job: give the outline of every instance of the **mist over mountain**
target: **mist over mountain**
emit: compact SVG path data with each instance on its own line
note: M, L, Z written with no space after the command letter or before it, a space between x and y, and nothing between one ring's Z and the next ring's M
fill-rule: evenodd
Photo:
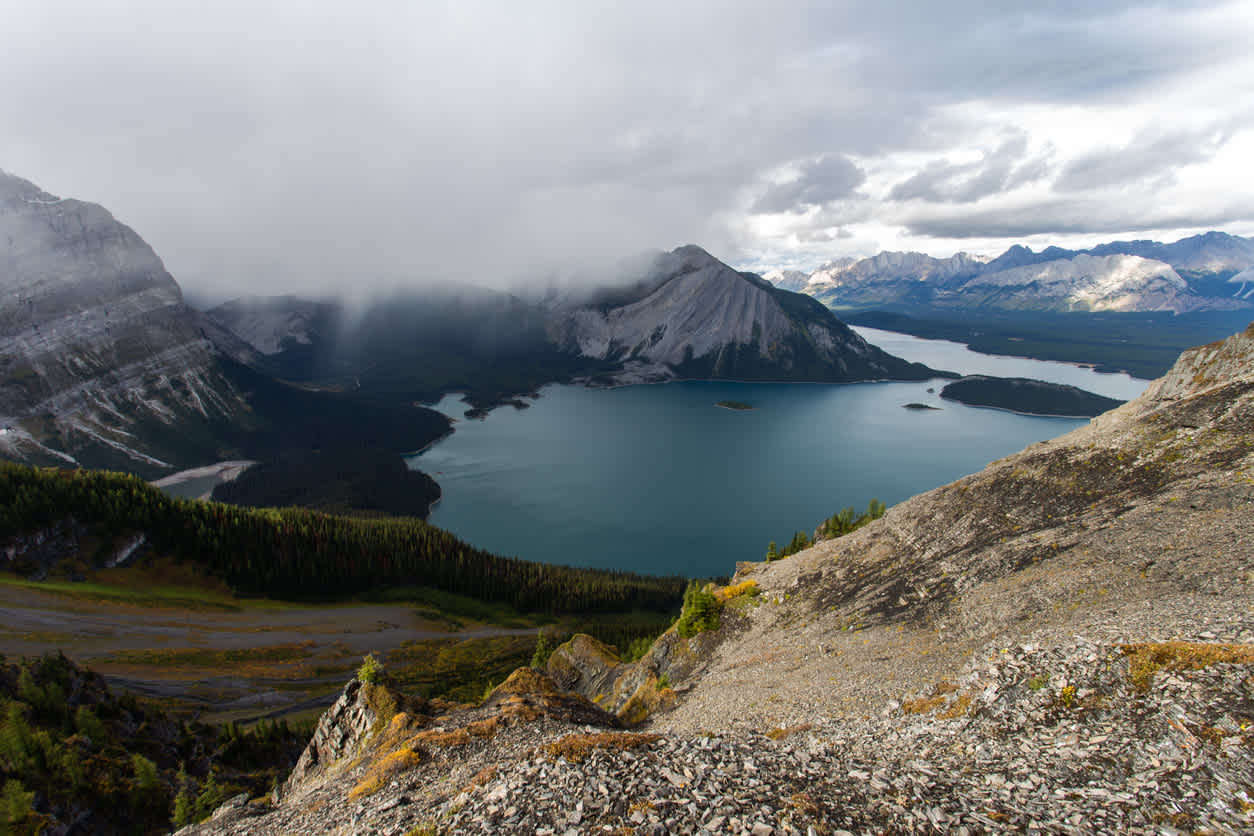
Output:
M290 379L332 381L375 391L420 393L433 398L446 391L462 390L471 403L483 408L551 381L576 379L597 383L651 382L682 378L764 380L847 381L889 378L918 380L933 373L918 364L908 364L866 343L815 299L776 288L754 275L736 271L697 246L685 246L668 253L645 253L601 271L596 279L579 278L567 286L525 296L455 284L385 297L354 311L344 302L315 302L294 297L238 299L208 311L209 318L265 355L265 367Z
M362 405L346 395L297 389L279 382L264 371L264 354L184 303L180 288L148 243L98 204L57 197L16 176L0 173L0 457L24 462L117 469L152 477L224 459L263 458L290 450L320 450L327 446L389 449L394 454L420 447L447 430L446 418L406 403L372 403L370 421L360 421ZM301 308L314 323L321 308ZM411 486L434 498L434 485Z
M296 296L238 299L202 313L185 304L179 285L141 236L96 204L58 198L7 173L0 178L0 364L0 455L23 461L119 468L154 476L209 461L280 456L294 473L318 472L309 456L322 457L340 474L346 446L375 450L362 461L419 449L448 428L446 418L414 405L458 390L480 409L511 401L549 382L574 381L608 384L688 378L831 381L920 379L933 373L871 347L811 297L777 289L755 275L737 272L696 246L644 254L572 275L566 283L517 294L460 284L426 285L363 298L307 299Z

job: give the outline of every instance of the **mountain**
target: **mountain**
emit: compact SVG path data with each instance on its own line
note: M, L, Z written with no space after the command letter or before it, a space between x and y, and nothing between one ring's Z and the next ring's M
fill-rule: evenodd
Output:
M876 256L858 261L846 259L824 265L812 274L803 291L820 298L835 294L842 298L847 295L891 300L897 298L924 301L931 298L936 288L949 286L953 281L979 274L985 268L982 261L965 253L959 253L947 259L937 259L918 252L882 252Z
M462 391L478 409L509 401L548 382L577 380L612 384L688 378L829 381L881 379L921 379L933 373L922 366L903 362L866 343L811 297L778 289L753 274L737 272L697 246L686 246L667 253L645 253L610 271L613 280L587 280L565 291L531 297L472 287L429 287L377 300L351 311L343 302L315 302L292 297L241 299L208 311L208 318L264 356L263 367L287 379L348 385L362 390L434 398L447 391Z
M1169 244L1146 240L1114 242L1097 246L1085 251L1091 255L1128 254L1161 261L1170 265L1181 274L1191 279L1212 276L1230 276L1254 264L1254 240L1212 231L1204 234L1188 237Z
M409 401L366 404L348 394L309 391L282 384L264 371L265 354L185 304L180 288L151 247L134 231L97 204L55 197L22 178L0 172L0 458L39 464L117 469L151 477L224 459L264 459L294 449L305 459L329 448L384 449L393 454L418 449L447 431L448 420L433 411L416 408ZM300 321L290 321L284 337L299 333ZM347 477L359 483L370 479L357 472ZM370 410L371 420L361 421L363 407ZM424 484L423 489L434 497L434 485Z
M846 381L889 378L918 380L933 374L920 365L902 361L865 342L825 308L807 296L776 288L754 274L737 272L698 247L690 245L657 255L634 280L639 295L561 308L552 330L559 345L576 354L622 365L611 377L620 382L690 378L761 380Z
M136 233L99 205L53 196L22 179L0 171L0 416L5 432L0 438L0 455L49 462L167 468L170 449L157 449L136 439L131 428L142 422L169 426L194 414L203 420L232 417L242 406L240 397L215 363L217 353L197 313L184 304L180 289L151 248Z
M825 265L814 271L801 289L835 308L921 306L946 311L980 312L1157 311L1225 311L1250 307L1250 302L1235 297L1229 278L1254 265L1254 241L1216 231L1166 244L1150 241L1113 242L1084 250L1069 250L1052 246L1038 252L1017 244L990 261L981 261L962 253L943 260L917 253L884 253L858 261Z
M1250 832L1254 661L1254 337L1253 326L1225 341L1189 351L1141 396L1068 434L991 463L985 470L901 503L873 523L779 561L740 565L728 586L689 587L682 616L638 662L621 662L614 649L579 635L552 653L544 671L520 669L476 707L416 705L377 674L350 683L321 723L295 772L269 802L236 798L187 835L356 831L458 833L730 832L761 834L819 832Z
M1235 298L1249 299L1254 296L1254 267L1250 267L1232 276L1227 280L1228 286L1237 288L1232 294Z
M1082 254L1066 259L1058 259L980 274L935 299L939 304L967 308L993 308L1013 310L1078 311L1153 311L1170 310L1178 312L1204 307L1208 304L1194 295L1184 281L1170 266L1163 263L1126 255L1093 256Z

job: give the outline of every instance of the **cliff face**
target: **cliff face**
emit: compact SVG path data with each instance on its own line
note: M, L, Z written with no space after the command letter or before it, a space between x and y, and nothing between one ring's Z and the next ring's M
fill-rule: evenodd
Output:
M1191 350L1142 396L1069 434L991 463L985 470L899 504L863 529L770 564L742 564L729 587L713 591L721 611L717 628L685 639L669 630L640 662L625 665L605 646L580 636L554 653L547 678L530 671L477 711L552 699L567 687L632 722L644 721L644 734L615 732L607 715L583 730L521 710L507 732L477 738L456 719L437 720L441 741L461 740L455 760L443 750L409 747L416 760L380 754L338 766L340 779L306 781L301 801L225 815L208 833L253 833L358 831L598 833L618 828L650 833L967 832L1250 832L1254 825L1254 526L1254 326L1222 343ZM387 773L376 795L353 795L349 785L375 770Z
M214 366L215 352L194 311L184 305L180 289L151 248L136 233L98 205L49 195L25 180L0 172L0 417L6 431L0 438L0 454L24 460L72 462L85 451L91 461L122 461L159 470L167 466L128 431L140 419L168 425L183 415L224 415L239 407L233 392Z

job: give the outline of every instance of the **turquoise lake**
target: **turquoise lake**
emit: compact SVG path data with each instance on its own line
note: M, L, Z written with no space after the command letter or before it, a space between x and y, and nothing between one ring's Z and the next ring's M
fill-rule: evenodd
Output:
M939 399L940 380L920 383L815 384L686 382L604 389L554 385L545 387L529 409L495 409L484 420L466 420L460 398L448 396L435 407L458 419L452 434L409 462L434 477L444 492L430 520L479 547L528 559L656 574L731 575L738 560L761 560L769 540L785 544L796 530L812 531L821 520L848 505L863 509L871 497L893 504L983 468L990 461L1083 424L1083 419L1037 417L965 406ZM1027 376L1073 384L1115 397L1133 398L1147 382L1061 364L977 355L958 345L859 328L865 337L895 354L958 372ZM749 412L715 407L721 399L753 404ZM934 412L903 409L911 401L937 406Z

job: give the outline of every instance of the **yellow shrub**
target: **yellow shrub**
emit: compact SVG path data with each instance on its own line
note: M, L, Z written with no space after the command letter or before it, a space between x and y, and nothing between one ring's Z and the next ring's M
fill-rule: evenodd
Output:
M744 595L755 595L759 592L757 579L748 579L739 583L720 588L715 593L716 598L721 602L726 602L731 599Z
M404 747L389 754L374 765L366 776L350 793L349 798L354 800L371 795L380 790L392 776L416 767L421 761L421 757L419 753L408 747Z
M1169 642L1124 645L1121 649L1129 658L1129 679L1135 688L1142 691L1147 690L1155 674L1163 669L1173 671L1198 670L1217 663L1254 663L1254 645L1218 644L1173 641Z

